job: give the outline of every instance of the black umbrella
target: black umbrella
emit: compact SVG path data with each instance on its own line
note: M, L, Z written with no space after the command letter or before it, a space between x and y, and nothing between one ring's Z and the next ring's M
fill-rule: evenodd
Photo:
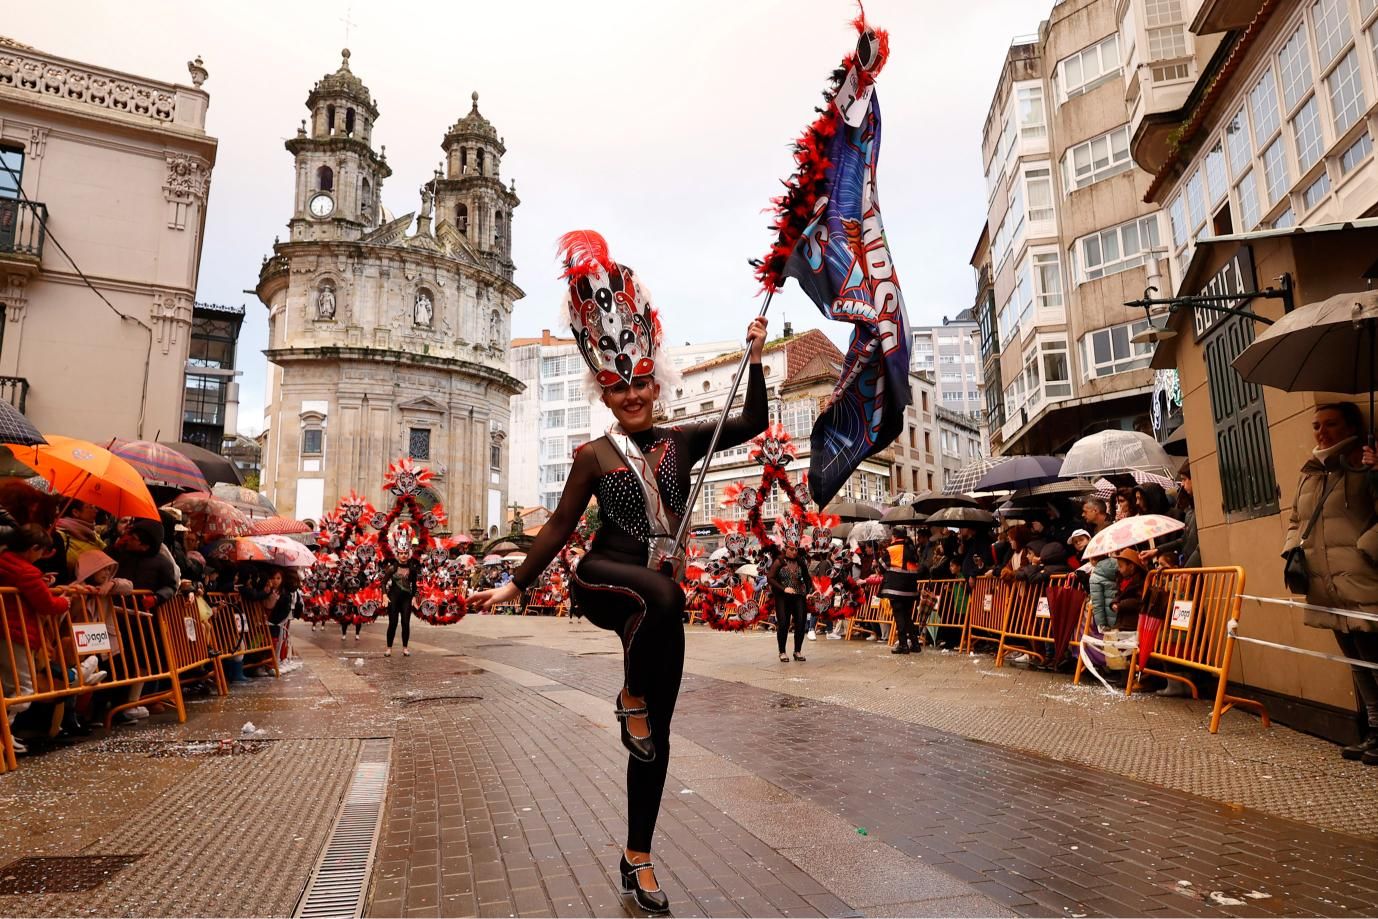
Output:
M996 522L995 516L989 512L976 507L951 507L938 511L929 517L927 522L934 525L970 526L977 525L988 525Z
M909 506L917 513L930 514L935 511L950 507L976 507L980 504L974 499L961 495L927 492L916 497Z
M880 519L884 523L894 525L916 525L924 523L927 519L925 515L915 512L911 505L900 505L887 510Z
M854 522L866 520L879 520L883 514L878 508L868 504L848 501L835 502L825 507L823 513L838 516L841 520Z
M0 401L0 443L28 446L47 444L46 440L27 418L8 402Z
M1060 478L1062 459L1054 456L1015 456L989 470L976 483L972 491L995 491L1028 488L1056 481Z
M188 457L200 470L210 484L223 483L242 485L242 480L234 464L228 459L199 446L183 442L158 442Z

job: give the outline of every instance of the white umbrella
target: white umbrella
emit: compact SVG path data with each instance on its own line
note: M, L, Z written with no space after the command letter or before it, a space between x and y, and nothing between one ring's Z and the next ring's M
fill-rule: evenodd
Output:
M857 523L850 533L850 540L855 543L883 541L888 538L888 531L886 526L878 521L868 520Z
M1108 526L1093 537L1083 552L1083 557L1089 559L1109 555L1117 551L1157 539L1185 528L1184 522L1166 516L1149 514L1127 517Z
M715 550L709 555L709 559L712 560L727 559L729 556L729 550L725 547L721 547Z
M1170 475L1173 468L1171 460L1161 445L1149 435L1138 432L1112 429L1086 436L1075 442L1068 451L1059 473L1065 478L1083 477L1094 478L1106 474L1137 471L1159 473Z
M743 576L755 577L759 576L759 570L757 565L753 564L746 564L736 569L736 574Z

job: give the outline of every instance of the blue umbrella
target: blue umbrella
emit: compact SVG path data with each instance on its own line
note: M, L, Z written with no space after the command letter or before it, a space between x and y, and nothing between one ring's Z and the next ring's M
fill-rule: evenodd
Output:
M1062 477L1060 473L1063 462L1061 458L1053 456L1015 456L988 471L975 485L973 491L995 491L1034 487L1058 480Z

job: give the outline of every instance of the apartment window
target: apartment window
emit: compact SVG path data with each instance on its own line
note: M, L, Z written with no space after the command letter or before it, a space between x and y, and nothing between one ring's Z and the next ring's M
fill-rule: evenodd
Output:
M685 407L675 407L672 412L672 417L677 419L686 417L687 411Z
M1217 444L1218 460L1224 513L1248 518L1272 515L1278 512L1277 488L1266 412L1261 387L1246 382L1231 363L1255 339L1254 320L1243 316L1227 316L1215 322L1204 347L1209 392Z
M1371 153L1373 146L1372 138L1369 132L1365 131L1362 135L1349 146L1341 156L1340 165L1342 174L1347 174L1357 167Z
M431 430L427 428L410 428L408 439L408 454L412 459L430 460L431 436Z
M998 315L998 325L1000 341L1007 342L1011 340L1017 327L1017 314L1013 306L1013 293L1000 309Z
M541 394L542 401L559 401L565 399L566 386L562 383L554 383L552 384L546 384L542 387Z
M1121 72L1121 66L1117 34L1112 35L1060 61L1057 68L1057 78L1061 99L1065 100L1084 93L1103 83Z
M1251 171L1244 175L1237 186L1237 192L1240 204L1241 225L1240 232L1248 232L1258 225L1260 217L1260 204L1255 172Z
M1347 0L1318 0L1312 5L1311 16L1314 25L1318 60L1323 69L1329 65L1352 37L1347 8Z
M1319 120L1319 112L1316 99L1313 95L1301 108L1292 122L1292 127L1299 169L1304 174L1320 159L1324 149Z
M1217 141L1215 145L1207 152L1205 170L1210 201L1213 205L1225 197L1228 190L1228 183L1225 172L1224 155L1221 142Z
M932 452L931 432L924 432L924 449L926 454L931 454Z
M1024 138L1041 138L1046 136L1046 122L1044 109L1043 92L1041 85L1017 89L1017 111L1020 135Z
M1249 93L1249 106L1253 122L1255 147L1262 147L1278 128L1280 124L1275 83L1272 71L1268 70Z
M1322 172L1315 181L1303 191L1304 212L1308 212L1314 208L1329 194L1331 187L1329 176L1327 172Z
M1129 169L1132 165L1129 152L1129 125L1124 125L1100 136L1071 147L1065 153L1062 161L1067 190L1080 189Z
M1272 223L1272 229L1282 229L1294 227L1296 223L1294 211L1289 207L1277 216Z
M566 414L566 427L573 428L583 428L589 426L590 414L590 407L586 405L569 409Z
M1051 400L1069 397L1073 393L1069 367L1067 343L1065 339L1048 339L1040 338L1034 357L1037 367L1034 377L1041 370L1042 382L1042 395ZM1032 385L1038 385L1035 377Z
M1290 111L1310 90L1312 83L1312 75L1307 44L1306 25L1302 23L1279 51L1277 57L1281 81L1282 96L1285 109Z
M1168 208L1170 228L1174 249L1180 249L1185 246L1190 237L1186 216L1184 195L1179 194L1170 204Z
M316 427L310 427L302 430L302 444L301 451L303 456L320 456L323 452L323 429Z
M1033 257L1035 290L1038 307L1042 309L1061 309L1063 305L1062 289L1059 258L1056 251L1035 253Z
M1034 302L1032 286L1030 261L1026 259L1018 267L1016 271L1014 296L1018 315L1017 325L1024 331L1033 327L1033 306Z
M1360 118L1367 107L1362 82L1359 71L1357 50L1351 49L1326 79L1336 137L1341 136Z
M1202 170L1198 169L1189 178L1186 184L1186 202L1188 218L1192 236L1197 236L1208 215L1205 202L1205 190Z
M1154 61L1170 60L1186 56L1186 36L1181 24L1159 28L1149 29L1147 33L1149 60Z
M1251 150L1248 133L1247 117L1242 107L1226 127L1224 133L1229 155L1231 167L1235 175L1239 175L1250 166Z
M1028 206L1028 220L1032 222L1051 221L1055 217L1051 184L1051 170L1048 168L1028 169L1025 174L1026 194Z
M1264 151L1263 158L1264 181L1268 205L1276 203L1286 192L1290 185L1287 163L1281 137Z
M1135 343L1130 340L1134 335L1149 328L1149 324L1145 319L1132 323L1124 324L1094 331L1082 337L1080 341L1080 354L1083 378L1088 380L1148 366L1153 354L1153 345Z
M1097 279L1144 264L1150 250L1158 246L1159 241L1156 215L1148 216L1083 237L1076 242L1078 283ZM1174 204L1174 210L1180 205L1180 197Z
M1011 244L1022 235L1026 217L1023 197L1024 191L1023 182L1016 181L1011 184L1010 201L1005 220L1011 223L1009 238Z
M0 198L16 199L20 197L19 191L22 181L24 158L24 152L21 148L10 146L0 146Z
M586 399L585 386L583 380L567 381L565 394L564 398L569 401L582 401Z
M497 443L490 443L490 470L497 471L501 469L501 445ZM568 467L566 465L566 477Z
M560 409L541 412L542 428L547 430L561 428L565 427L565 410Z
M543 459L548 460L559 460L564 458L567 454L565 450L565 439L556 437L543 439L541 443L541 454Z

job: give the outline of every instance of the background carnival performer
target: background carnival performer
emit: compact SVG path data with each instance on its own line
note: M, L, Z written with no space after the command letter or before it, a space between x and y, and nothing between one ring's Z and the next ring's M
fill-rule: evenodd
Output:
M793 660L802 662L806 660L802 652L805 631L806 615L805 601L811 581L804 561L800 553L798 533L785 537L782 554L769 568L767 578L774 595L774 602L777 625L777 638L780 661L785 663L790 659L786 653L786 640L792 622L794 629Z
M647 289L630 268L612 261L601 235L579 230L560 239L571 330L616 422L605 436L579 447L558 508L541 531L511 583L473 596L470 604L480 609L511 604L535 581L573 533L591 497L597 495L602 522L591 547L570 577L574 599L592 624L618 632L623 641L625 685L615 701L623 743L630 752L627 775L628 837L620 867L624 891L634 891L639 906L657 912L668 909L668 900L657 885L649 855L668 765L670 726L682 676L684 653L683 616L685 597L673 574L647 566L654 547L673 540L690 488L690 469L707 455L713 423L667 428L654 426L654 409L668 363L655 361L661 326ZM743 443L767 427L766 387L761 362L767 322L759 317L747 329L751 366L743 414L725 423L718 446L726 449Z

